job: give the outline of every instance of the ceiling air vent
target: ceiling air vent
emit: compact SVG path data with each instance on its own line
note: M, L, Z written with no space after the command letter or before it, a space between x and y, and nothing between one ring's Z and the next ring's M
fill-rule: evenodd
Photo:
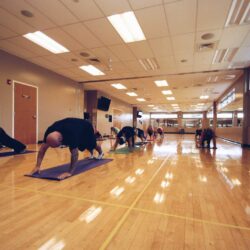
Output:
M231 26L234 25L249 24L250 22L250 4L249 0L233 0L228 15L225 25L225 27Z
M213 64L220 63L231 62L233 58L237 52L239 48L225 48L227 49L222 49L216 50L212 63Z
M100 60L97 58L91 58L87 60L90 62L93 63L100 63Z
M159 69L159 66L155 58L146 58L142 59L139 59L139 63L141 64L145 71L148 71L155 70Z
M216 49L215 48L217 43L215 42L211 43L206 43L198 44L198 49L197 47L198 52L204 52L212 50Z

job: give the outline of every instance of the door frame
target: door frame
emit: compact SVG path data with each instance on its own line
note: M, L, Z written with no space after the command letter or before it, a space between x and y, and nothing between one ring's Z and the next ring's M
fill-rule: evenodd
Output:
M29 84L15 80L13 80L12 89L12 136L14 139L15 133L15 126L14 128L15 120L15 83L20 84L28 86L33 87L36 89L36 144L38 141L38 116L39 118L38 111L38 86L37 86L30 84Z

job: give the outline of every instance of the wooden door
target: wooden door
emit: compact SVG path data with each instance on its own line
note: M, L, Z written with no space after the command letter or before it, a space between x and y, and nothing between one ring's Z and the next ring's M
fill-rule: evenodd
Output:
M122 111L114 109L113 110L113 126L118 128L120 129L122 128L122 124L121 120L123 119L121 119L122 113Z
M32 144L36 143L36 137L37 131L36 132L37 125L36 127L37 111L37 88L19 83L15 83L14 88L14 137L18 140L25 144Z

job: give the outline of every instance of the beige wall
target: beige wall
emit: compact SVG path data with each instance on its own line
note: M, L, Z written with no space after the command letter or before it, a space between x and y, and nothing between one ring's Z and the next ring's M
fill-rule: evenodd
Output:
M216 136L219 137L227 139L233 141L237 142L242 143L242 127L227 127L223 128L217 128L216 131Z
M110 134L110 129L112 125L113 127L113 121L109 122L108 118L105 117L106 114L111 115L112 115L113 118L113 109L121 110L122 112L121 120L122 126L132 126L132 107L131 105L121 101L104 93L100 92L98 92L98 97L103 96L108 98L112 100L110 106L109 111L105 111L97 110L97 129L102 135L106 134Z
M74 81L59 75L41 67L9 54L0 50L0 67L1 71L0 76L0 124L10 135L12 132L12 92L13 84L9 85L6 82L7 78L13 80L36 86L38 87L38 140L42 139L44 133L47 127L57 120L67 117L83 117L83 93L81 85Z

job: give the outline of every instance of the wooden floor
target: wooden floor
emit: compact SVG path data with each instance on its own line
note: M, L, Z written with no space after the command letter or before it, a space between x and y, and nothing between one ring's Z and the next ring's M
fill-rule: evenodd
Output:
M241 146L218 140L218 150L196 149L193 135L167 135L163 141L158 141L130 154L109 154L110 140L102 142L106 158L114 158L112 162L88 171L60 182L24 177L34 166L36 158L36 153L31 154L0 158L0 248L5 250L48 249L58 250L63 249L113 249L117 250L138 249L228 249L250 249L250 150L242 150ZM68 162L70 157L68 149L49 149L42 166L47 168ZM29 146L29 149L39 149L35 146ZM88 154L80 154L81 159Z

